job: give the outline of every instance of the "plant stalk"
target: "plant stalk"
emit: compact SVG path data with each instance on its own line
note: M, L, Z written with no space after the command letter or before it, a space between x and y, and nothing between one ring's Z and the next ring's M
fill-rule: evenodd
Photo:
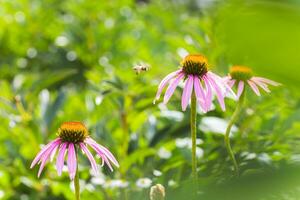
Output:
M197 180L197 166L196 149L196 141L197 137L196 128L196 114L197 116L196 109L196 97L194 93L194 91L191 98L191 107L190 124L191 131L192 147L192 176L194 180Z
M234 165L234 170L236 174L236 176L239 176L239 168L232 149L231 147L230 140L230 135L231 129L233 125L236 121L242 109L243 104L245 96L245 92L244 90L240 97L238 101L237 105L233 114L229 122L226 130L224 139L226 148L229 155Z
M75 200L80 200L80 188L79 179L78 164L77 148L75 148L77 164L75 165L77 165L76 168L76 172L74 180L75 198Z

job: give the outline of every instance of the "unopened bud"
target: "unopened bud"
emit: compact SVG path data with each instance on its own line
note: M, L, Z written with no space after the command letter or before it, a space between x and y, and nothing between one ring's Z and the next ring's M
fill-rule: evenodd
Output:
M150 200L164 200L165 198L165 190L164 186L160 184L155 184L157 185L152 186L150 190Z

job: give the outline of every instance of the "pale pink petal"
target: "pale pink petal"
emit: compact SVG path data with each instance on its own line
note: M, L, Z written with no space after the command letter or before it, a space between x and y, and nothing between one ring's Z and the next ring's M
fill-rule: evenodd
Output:
M52 162L55 156L57 150L59 146L58 144L53 150L50 156L50 162Z
M239 81L237 95L238 100L243 92L244 88L244 81Z
M234 80L229 80L231 81L227 81L229 82L227 83L230 88L232 88L234 85L236 81Z
M51 145L52 146L47 149L47 150L42 156L40 162L41 160L41 164L38 172L38 177L40 177L41 173L43 170L46 163L49 158L50 158L51 154L55 148L60 145L60 141L61 140L57 141Z
M179 69L181 70L178 70L167 75L160 83L158 87L158 89L154 102L153 100L154 105L156 101L157 100L159 99L162 92L164 88L170 80L174 78L177 74L181 72L183 70Z
M232 79L231 78L230 76L226 76L222 78L224 82L228 82Z
M199 103L201 107L204 112L207 112L207 108L205 106L205 97L204 90L201 83L199 78L196 76L194 76L194 89L197 100Z
M99 150L97 153L99 152L99 153L103 154L117 167L119 167L119 163L118 162L113 155L108 149L101 145L96 142L96 141L89 137L90 138L88 138L84 141L91 146L95 149L95 148Z
M260 81L261 82L272 85L273 86L277 86L282 85L280 83L273 81L272 80L260 77L252 77L252 79L254 79L255 81L255 79Z
M250 86L257 96L260 96L260 94L259 90L256 85L255 83L250 80L247 81Z
M260 80L255 79L251 79L252 83L253 82L260 87L265 91L268 93L270 93L271 92L268 87L267 84L264 83L259 81Z
M185 111L187 107L187 106L189 103L193 89L193 80L194 80L192 75L189 75L186 82L183 92L182 97L182 110Z
M205 102L207 110L207 111L210 110L212 103L212 89L210 84L206 77L207 76L203 76L203 79L205 84L206 92L206 97Z
M105 163L106 163L108 167L109 167L112 172L113 170L113 169L109 161L103 151L100 149L99 148L97 145L92 142L88 141L89 142L85 142L92 147L96 152L98 155L99 156L100 156L102 160L102 165L101 165L103 168L104 164Z
M69 143L68 150L68 158L67 162L69 174L71 180L73 180L76 174L77 164L76 153L75 148L73 143Z
M48 149L51 148L52 145L61 140L59 139L61 138L58 138L52 141L42 148L42 149L37 155L33 161L30 167L31 168L33 168L38 162Z
M67 147L67 143L65 143L67 142L63 143L60 147L57 158L56 165L57 172L59 176L62 174L62 170L64 165L64 160L65 154Z
M105 162L111 171L113 171L113 169L111 165L106 156L102 156L103 161Z
M180 81L183 79L184 75L183 73L179 73L177 77L170 83L166 91L164 98L164 103L166 104L169 100L170 98L173 94Z
M224 97L222 93L222 90L218 84L217 86L217 84L214 79L215 78L213 78L208 75L207 76L206 75L207 79L210 83L212 87L216 93L218 101L223 111L225 111L225 106Z
M220 88L223 95L226 96L224 95L228 92L230 92L234 99L237 99L237 97L235 93L233 91L229 84L225 82L224 81L221 77L217 75L212 72L209 71L207 74L212 78L219 87ZM226 89L223 89L224 88Z
M98 168L96 162L94 158L88 149L85 145L84 143L80 143L80 146L81 148L87 156L91 164L92 168L97 175L98 172Z

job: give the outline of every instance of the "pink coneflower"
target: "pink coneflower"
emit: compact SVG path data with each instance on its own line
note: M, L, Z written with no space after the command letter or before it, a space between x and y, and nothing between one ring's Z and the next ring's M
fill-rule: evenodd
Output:
M245 98L245 85L249 85L256 95L260 96L260 92L258 88L258 86L268 93L270 92L268 85L278 86L280 84L271 80L265 78L253 76L252 70L250 68L243 66L233 66L230 70L230 72L228 76L224 78L224 82L228 84L231 88L236 84L237 84L237 94L238 102L234 112L229 122L224 136L224 140L226 148L231 159L233 163L235 171L236 171L236 175L239 176L239 169L238 164L235 158L234 153L232 150L230 142L230 135L231 129L233 125L239 117L239 115L242 110L243 103Z
M182 81L185 83L181 100L182 110L185 111L191 99L190 126L191 130L192 148L192 175L193 179L197 180L197 159L196 155L197 127L197 109L196 104L198 102L203 112L208 112L212 106L213 96L216 95L219 103L222 109L225 110L225 104L224 99L227 91L230 91L235 97L235 95L231 89L223 79L217 75L208 70L208 63L207 59L203 56L199 54L185 56L181 63L180 69L169 74L162 80L158 87L158 90L154 102L159 99L162 92L168 83L169 84L165 93L163 102L166 104L174 92L179 83Z
M245 84L249 85L256 95L260 96L260 92L258 86L264 90L265 92L270 93L268 86L269 85L275 86L279 86L281 84L274 81L265 78L253 76L253 73L251 69L247 67L243 66L233 66L230 70L229 76L225 77L225 82L232 88L236 83L238 88L237 93L237 98L239 98L243 92L245 87Z
M209 71L207 59L201 55L198 54L194 55L189 55L185 57L181 63L180 69L169 74L163 79L159 85L157 93L154 102L159 99L162 92L165 87L169 82L169 85L164 96L163 102L166 104L174 92L179 83L183 80L185 83L182 96L182 110L185 111L188 105L192 95L193 91L194 91L197 101L204 112L208 112L211 107L213 99L213 95L216 94L217 98L222 110L225 110L225 105L224 101L226 89L230 91L234 94L229 86L223 81L221 77Z
M31 164L31 168L35 166L38 163L40 163L40 167L38 173L38 177L39 177L46 163L49 159L55 155L57 148L58 150L58 155L56 161L56 166L58 175L61 175L64 164L64 158L67 153L67 163L70 179L73 180L75 176L77 168L77 153L80 148L85 154L88 158L95 173L99 171L95 160L88 148L88 146L95 150L95 151L102 160L102 167L105 162L112 172L113 170L111 163L118 167L120 166L117 161L110 151L96 142L89 136L87 128L80 122L64 122L60 127L58 131L58 138L47 144L37 155Z

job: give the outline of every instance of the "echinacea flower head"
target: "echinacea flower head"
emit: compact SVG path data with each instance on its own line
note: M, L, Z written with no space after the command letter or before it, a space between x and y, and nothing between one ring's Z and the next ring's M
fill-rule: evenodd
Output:
M69 175L71 180L73 180L75 176L77 168L77 155L79 148L87 156L91 164L92 169L96 174L98 171L98 167L94 158L88 147L92 148L96 153L102 160L102 167L104 163L108 166L111 171L113 171L112 164L119 168L119 165L117 161L110 151L106 148L99 144L95 141L89 136L88 131L84 124L80 122L64 122L58 130L58 138L52 141L42 148L33 161L30 168L32 168L38 163L40 163L40 169L39 167L38 178L44 168L47 161L53 158L58 149L58 153L56 161L56 168L59 176L62 172L62 170L64 165L65 155L67 155L67 163Z
M182 106L182 110L185 111L188 105L192 95L194 91L197 101L204 112L208 112L212 106L213 96L216 95L219 103L222 109L225 110L225 105L224 101L226 90L230 91L234 96L235 96L230 87L217 75L209 70L209 65L207 59L203 55L197 54L193 54L185 57L182 61L180 65L180 69L169 74L162 80L158 87L158 90L154 102L159 99L162 92L164 88L168 85L166 92L164 96L164 103L167 103L177 87L182 80L185 84L184 87L181 101Z
M270 93L268 86L269 85L275 86L279 86L281 84L274 81L261 77L254 76L252 71L249 67L243 66L235 66L231 67L229 75L225 77L225 81L231 88L236 84L238 89L237 90L237 98L239 98L243 92L245 88L245 85L249 85L256 95L260 96L261 95L259 89L259 87L265 91L265 92Z

